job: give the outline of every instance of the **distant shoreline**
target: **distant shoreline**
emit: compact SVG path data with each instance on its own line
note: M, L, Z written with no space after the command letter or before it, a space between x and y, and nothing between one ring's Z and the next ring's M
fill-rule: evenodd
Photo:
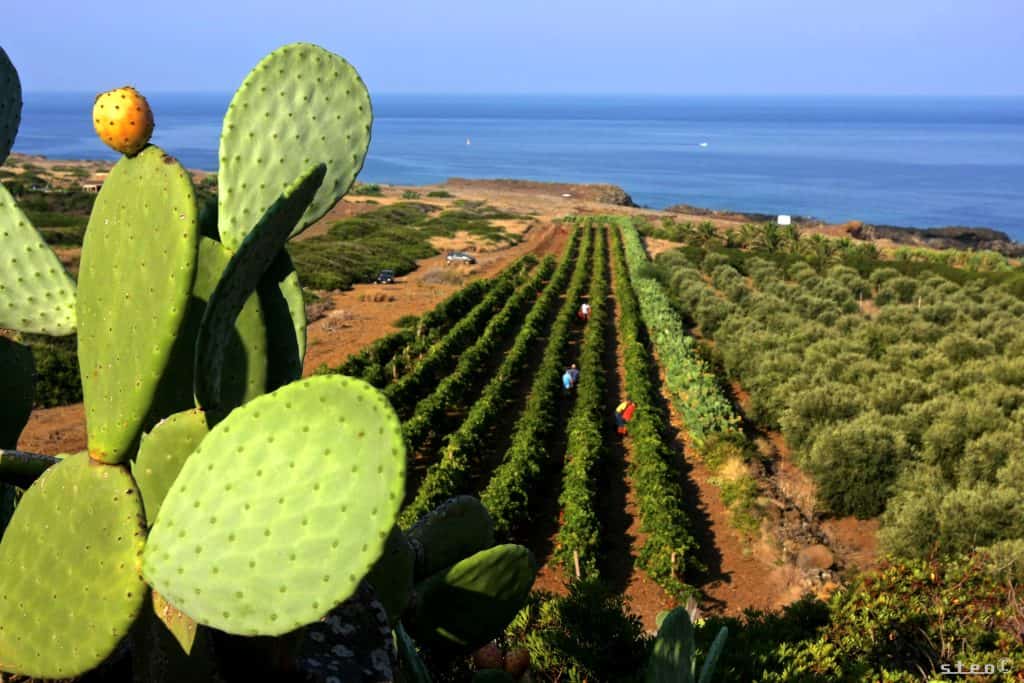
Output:
M901 245L922 246L935 249L954 248L971 250L990 249L1014 257L1024 257L1024 243L1016 241L1006 232L982 226L955 226L917 227L874 224L855 220L842 223L834 223L814 217L793 215L792 219L795 226L811 228L842 228L848 236L867 240L886 239ZM451 177L442 182L421 185L372 181L376 184L413 189L435 187L461 183L482 186L492 184L515 188L521 192L558 193L569 187L584 187L593 188L599 201L614 205L671 215L680 214L691 220L703 218L734 222L762 223L776 221L778 215L759 212L715 209L678 203L660 209L636 204L627 191L617 185L597 183L564 183L523 179L493 178L463 178ZM80 168L89 172L90 176L107 171L114 162L101 159L56 159L44 155L13 152L5 165L11 167L12 161L22 167L26 164L42 167L52 174L59 169ZM189 169L197 181L213 173L199 169ZM71 184L84 185L85 178L68 174L66 180ZM68 171L59 171L63 176Z

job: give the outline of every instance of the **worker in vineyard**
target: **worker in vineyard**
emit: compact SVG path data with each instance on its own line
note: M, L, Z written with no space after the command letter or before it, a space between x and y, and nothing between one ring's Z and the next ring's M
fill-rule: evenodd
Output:
M580 320L588 323L591 310L590 302L584 301L581 305L579 313Z
M567 371L571 377L573 387L577 386L579 379L579 371L576 364L571 364L570 368Z
M619 435L625 435L627 432L626 424L631 420L635 412L636 404L627 398L615 408L615 418L617 426L617 431Z
M562 376L562 380L563 386L567 395L571 394L571 392L574 386L574 381L573 376L570 372L570 369L567 368Z

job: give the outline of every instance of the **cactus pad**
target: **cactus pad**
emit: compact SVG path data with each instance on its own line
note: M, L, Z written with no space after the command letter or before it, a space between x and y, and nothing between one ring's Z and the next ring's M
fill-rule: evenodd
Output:
M124 468L95 463L85 453L71 456L46 471L24 495L0 545L0 566L4 567L0 606L0 669L39 678L71 678L100 665L126 635L142 607L148 591L139 574L145 532L141 502L134 481Z
M489 514L481 502L472 496L462 495L448 500L423 517L408 530L408 538L416 557L415 576L419 581L477 552L490 547L494 544L494 526Z
M394 638L399 660L399 665L403 680L409 683L431 683L431 678L426 666L420 657L415 645L411 638L406 631L402 623L398 622L394 628Z
M75 285L54 253L47 245L6 189L0 184L0 327L33 333L61 336L75 332Z
M272 390L301 378L306 347L306 327L305 304L299 279L287 251L281 249L259 286L259 297L266 323L269 349L268 358L268 389Z
M6 337L0 336L0 395L3 401L3 408L0 412L0 448L15 448L19 437L30 416L33 404L35 383L35 366L31 349Z
M390 683L396 680L397 655L385 609L372 588L363 581L352 596L330 612L323 620L309 625L303 631L296 662L298 670L304 673L308 681L358 681L362 683Z
M444 649L474 650L500 635L524 604L535 578L537 566L532 553L524 547L516 545L501 545L478 553L433 576L417 586L418 602L410 629L420 642Z
M195 621L170 604L157 591L152 591L152 610L156 619L162 623L170 634L174 637L184 654L189 655L197 634L198 626Z
M322 162L328 165L327 177L310 206L292 231L293 236L325 214L347 192L363 164L369 143L372 114L368 91L355 69L343 58L309 43L294 43L272 52L256 65L235 94L225 117L220 141L219 204L219 231L224 244L236 250L257 220L285 188L310 165Z
M142 436L138 456L132 464L132 474L139 486L148 522L152 524L166 495L187 459L209 431L205 413L199 410L190 410L173 415L159 423L148 433Z
M383 553L366 577L367 581L371 583L385 608L392 624L397 623L409 602L413 587L414 554L408 540L396 525L388 536Z
M266 212L231 258L207 304L200 326L196 346L195 394L198 404L207 409L218 409L225 406L222 396L222 381L226 357L224 351L234 331L234 324L247 299L256 292L263 277L283 248L290 230L312 199L323 180L326 169L323 163L311 168L290 186Z
M86 416L89 452L94 459L114 464L130 457L145 424L185 315L195 273L198 233L195 199L190 177L180 164L157 147L149 146L133 158L123 158L115 165L96 200L84 239L79 276L78 318L79 326L78 346Z
M266 328L261 304L258 297L250 296L245 302L234 323L234 332L229 334L229 338L223 351L223 371L221 387L221 404L230 407L241 405L266 392L269 360ZM218 242L204 237L200 242L199 265L193 290L192 309L189 314L190 322L195 324L192 339L197 339L200 324L206 308L231 258L231 253ZM192 380L195 370L195 344L189 356L192 367L188 368L187 375ZM190 382L189 393L193 397L194 382Z
M4 50L0 46L0 166L5 161L13 145L20 123L22 104L22 97L20 81L17 71Z
M350 595L381 554L404 492L405 453L397 416L382 395L365 382L341 376L318 376L288 385L234 410L206 436L185 464L163 503L145 549L144 574L156 590L199 623L239 635L279 635L317 620Z
M41 476L46 470L60 462L64 456L53 456L9 450L2 450L0 454L0 481L19 487L27 488Z

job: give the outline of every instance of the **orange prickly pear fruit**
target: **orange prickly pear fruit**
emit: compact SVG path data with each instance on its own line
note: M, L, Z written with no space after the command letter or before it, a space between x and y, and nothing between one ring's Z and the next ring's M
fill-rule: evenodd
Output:
M94 128L103 142L115 150L132 157L143 149L151 137L154 126L153 114L145 97L132 87L126 86L100 94L96 97L93 109Z

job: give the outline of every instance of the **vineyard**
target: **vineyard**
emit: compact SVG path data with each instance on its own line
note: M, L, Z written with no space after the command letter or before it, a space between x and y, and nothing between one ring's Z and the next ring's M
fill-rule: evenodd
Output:
M779 430L817 486L820 506L811 516L883 516L882 540L893 563L877 574L846 573L849 588L827 603L806 598L779 612L751 612L746 621L713 617L698 632L698 640L725 624L754 658L725 649L722 680L812 680L859 676L885 668L893 676L942 654L880 654L872 640L853 640L862 606L932 575L933 602L887 617L895 634L916 618L932 625L941 603L960 599L973 606L943 642L987 650L980 623L1004 630L996 650L1011 655L1014 626L982 608L1006 599L997 578L981 568L993 554L1011 564L1022 533L1006 520L1022 519L1009 485L1021 434L1019 353L1021 301L1000 289L968 288L915 271L912 277L882 263L866 272L848 265L775 257L703 243L649 259L641 237L650 227L621 217L567 218L572 238L558 262L516 263L492 281L474 283L422 318L416 330L391 334L335 370L374 381L398 405L414 469L401 518L407 526L439 502L458 494L478 495L493 518L498 539L531 546L543 566L537 588L553 591L520 614L505 637L528 647L536 666L550 675L616 680L643 666L644 630L658 611L702 596L704 571L694 501L687 498L685 454L668 437L675 421L689 455L709 469L736 536L753 542L767 524L762 502L768 489L755 441L761 430ZM563 635L575 618L594 630L605 619L606 657ZM616 435L612 410L626 396L638 406L625 436ZM973 323L944 343L938 326L953 323L966 310ZM581 378L570 394L563 391L558 378L571 362L578 366ZM976 408L936 401L951 390L980 402ZM932 384L905 371L909 362L932 373L947 368ZM582 301L591 302L591 319L583 324L576 314ZM900 344L882 326L902 320ZM621 521L623 504L636 527L629 535ZM925 497L913 482L928 476L932 487ZM930 414L949 423L916 417L930 399ZM988 361L954 371L951 362ZM921 360L926 342L936 349L931 360ZM916 459L912 444L929 449ZM741 384L750 398L736 398Z

